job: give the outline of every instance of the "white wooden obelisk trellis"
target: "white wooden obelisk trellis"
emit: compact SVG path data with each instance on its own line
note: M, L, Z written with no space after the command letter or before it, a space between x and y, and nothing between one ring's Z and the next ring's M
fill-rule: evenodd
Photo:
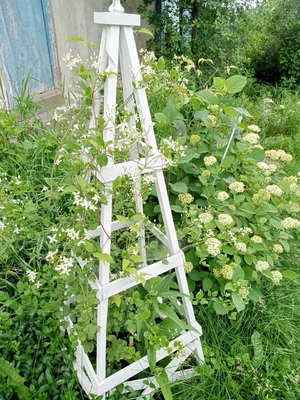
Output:
M165 369L171 382L179 378L192 376L192 369L179 371L180 366L189 355L193 354L200 365L204 360L200 339L201 329L195 318L184 270L185 257L179 247L166 188L163 172L166 162L158 151L147 99L142 83L139 60L132 27L140 25L140 15L125 14L119 0L115 0L107 13L95 13L94 22L103 26L99 58L100 72L110 72L104 86L104 97L101 102L99 91L94 96L90 129L95 129L100 111L100 106L103 105L103 115L106 122L103 137L105 142L114 141L118 65L120 64L123 87L125 107L131 112L135 112L135 104L141 123L145 142L137 143L129 161L118 164L110 157L107 166L100 168L95 167L94 176L106 185L107 203L101 206L101 223L98 229L89 233L91 237L100 237L101 252L111 254L111 232L126 227L118 221L112 222L112 182L118 177L134 171L136 175L134 180L136 208L138 213L143 213L143 204L141 196L141 173L153 173L160 206L165 227L166 234L155 227L150 231L168 248L169 254L166 262L158 262L147 266L145 239L143 228L139 239L140 253L145 261L139 270L147 280L175 269L180 292L184 294L182 302L187 322L194 330L184 332L170 344L174 353L178 350L173 344L180 340L185 350L175 357ZM96 372L80 344L77 349L75 366L80 382L87 394L104 395L122 383L141 393L141 397L147 397L154 390L145 384L145 379L129 380L150 367L146 356L106 378L106 345L108 309L108 301L110 297L129 289L139 284L134 277L130 276L110 281L110 263L100 261L99 274L97 282L91 285L97 291L100 302L97 313L97 322L98 326L96 368ZM157 351L157 362L170 354L163 348ZM154 377L147 380L157 387ZM83 158L88 161L88 154L83 154ZM131 124L135 123L132 118Z

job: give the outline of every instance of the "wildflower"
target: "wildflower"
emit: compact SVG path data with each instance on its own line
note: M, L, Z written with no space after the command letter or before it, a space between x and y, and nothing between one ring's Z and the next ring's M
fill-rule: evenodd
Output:
M71 271L72 266L73 268L74 262L73 258L69 258L64 256L60 258L60 262L59 263L54 269L62 275L69 275L69 274Z
M256 235L255 235L251 238L251 242L252 241L256 244L260 244L264 241L263 240L260 236Z
M217 117L213 115L210 115L206 118L209 120L214 127L217 123Z
M237 193L241 193L244 192L245 186L243 182L242 182L234 181L236 182L232 182L229 186L229 189Z
M64 187L62 186L60 187L58 187L58 192L63 192L64 191Z
M229 198L229 194L227 192L223 191L219 192L217 195L217 199L222 202L228 199Z
M57 239L56 238L57 234L52 235L54 236L47 236L47 240L48 239L50 244L54 244L57 243Z
M0 231L3 231L6 227L6 226L3 221L0 221Z
M242 236L244 236L248 234L252 234L252 232L253 232L251 228L247 227L243 228L240 228L240 232Z
M270 266L268 262L264 261L258 261L255 266L255 269L260 272L267 270Z
M184 265L184 269L186 273L190 273L193 269L193 264L190 262L185 262Z
M154 178L153 174L144 174L142 177L143 184L144 183L148 185L156 183L155 182L155 176Z
M254 133L249 133L243 137L243 140L247 143L254 145L257 144L260 138L258 134Z
M221 225L226 226L232 224L234 222L232 217L230 215L226 214L219 214L218 216L218 220L220 224Z
M280 271L276 270L275 271L271 271L272 279L274 283L279 283L282 279L283 277Z
M286 229L291 229L300 227L300 221L296 219L294 219L290 217L288 217L281 221L281 226Z
M47 262L48 260L52 262L54 261L54 255L56 255L58 251L59 250L54 251L49 251L46 257Z
M284 250L283 249L282 245L278 244L274 244L273 249L274 252L277 253L283 253Z
M236 244L235 242L235 246L237 250L243 253L246 253L247 251L247 247L245 243L241 242L237 242Z
M75 229L73 228L69 228L71 229L66 229L65 231L69 239L70 238L72 240L78 240L79 238L79 233L80 233L79 231L75 231Z
M26 272L28 279L30 282L34 282L36 278L37 274L37 272L31 270L27 270Z
M259 133L261 132L261 129L256 125L250 125L249 124L248 129L254 132Z
M41 281L37 281L34 286L35 286L37 290L38 289L43 285L39 282Z
M13 229L13 233L18 234L20 234L23 230L23 229L16 226L14 230Z
M210 166L216 163L217 161L217 159L213 156L206 156L208 157L204 157L203 161L204 161L205 166Z
M198 216L197 220L200 220L198 221L204 224L207 224L213 220L213 216L209 213L202 213Z
M266 187L266 190L273 195L279 197L283 195L283 192L281 188L277 185L270 185Z
M178 197L182 204L189 204L193 202L194 198L191 194L187 193L188 194L179 194Z
M220 254L222 244L218 239L214 238L208 238L207 240L206 238L205 244L206 244L208 248L207 250L209 254L213 256L218 256L216 255Z

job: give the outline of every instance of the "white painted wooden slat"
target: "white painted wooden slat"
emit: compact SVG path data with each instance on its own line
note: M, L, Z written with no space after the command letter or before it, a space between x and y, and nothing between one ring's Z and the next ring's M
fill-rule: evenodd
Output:
M140 26L141 24L141 19L139 15L133 14L102 12L95 12L94 15L94 21L96 24L105 25L127 26Z
M119 42L120 28L117 26L107 26L106 48L108 63L106 71L110 73L105 83L104 90L104 119L106 124L103 133L103 139L105 143L114 140L115 130L116 93L117 91L117 80L119 53ZM97 375L100 381L105 379L106 375L106 341L107 329L108 307L108 301L107 299L100 302L97 308L97 325L99 330L97 334L97 359L96 364ZM108 203L101 206L101 211L100 248L103 253L110 254L111 248L111 243L112 205L112 182L104 186ZM100 285L104 285L109 282L110 264L104 261L99 261L99 281ZM110 156L108 159L108 165L113 165L114 160Z
M107 378L99 384L97 392L98 396L111 390L115 387L126 381L140 372L145 370L149 368L149 364L148 357L146 356L126 367ZM157 362L177 351L176 342L181 342L183 346L185 346L199 337L193 332L186 332L170 343L171 352L163 348L157 351L157 357L156 355Z
M167 167L167 163L165 159L159 154L143 158L133 161L127 161L119 164L111 165L100 168L95 165L96 169L94 173L98 180L103 183L107 183L112 182L119 177L127 175L136 177L140 174L150 173L157 170L161 170Z
M184 263L184 255L180 250L178 253L167 258L168 263L167 264L161 261L145 267L141 268L138 272L147 280L160 275L169 271ZM139 284L140 284L133 275L128 277L122 278L115 280L103 285L99 291L99 299L106 299L117 294L129 289Z

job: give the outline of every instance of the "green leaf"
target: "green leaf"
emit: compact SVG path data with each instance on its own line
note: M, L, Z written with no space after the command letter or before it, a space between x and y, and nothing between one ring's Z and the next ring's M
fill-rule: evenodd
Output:
M162 113L156 113L155 116L156 121L159 123L163 124L167 124L169 121L166 115Z
M84 42L84 39L82 37L75 36L71 37L71 38L67 40L67 42L71 42L75 41L80 42Z
M151 372L154 372L156 365L156 350L154 346L150 346L147 350L147 355L150 368Z
M209 114L209 111L205 109L204 110L196 111L194 116L195 120L200 120L204 122L205 122Z
M121 296L119 294L115 294L117 295L112 296L114 302L117 306L119 308L121 304Z
M209 105L214 104L217 102L217 96L211 91L207 89L199 91L196 94L197 97L200 97L203 102L209 104Z
M226 84L225 86L229 94L233 94L241 92L246 85L247 84L247 80L246 77L239 75L234 75L226 80Z
M256 148L250 151L247 157L251 158L258 162L264 161L265 159L265 153L262 149Z
M161 70L165 69L165 61L163 57L162 56L158 59L157 64L157 66L159 70Z
M106 166L108 162L108 158L106 154L104 154L100 155L97 159L97 162L100 167L102 167Z
M221 166L224 168L228 168L233 162L235 158L234 156L228 156L222 161Z
M212 288L213 284L213 282L210 278L206 277L207 278L204 278L202 283L203 289L204 291L208 291Z
M271 225L277 229L282 229L281 222L273 218L269 218L271 219L269 221Z
M81 175L77 175L79 176L75 176L77 177L75 178L77 183L78 183L82 190L84 190L88 185L88 183L86 179L84 179Z
M97 251L97 249L95 245L91 242L89 242L89 241L85 243L85 247L86 249L89 253L93 253Z
M232 299L235 306L238 312L239 312L245 309L245 305L242 299L237 293L233 292L232 295Z
M234 107L234 110L238 113L247 117L253 118L252 117L252 116L246 109L239 107Z
M218 90L222 90L224 87L226 83L226 80L219 77L215 77L213 80L213 86Z
M236 281L240 279L244 279L245 275L244 271L240 265L238 265L235 269L234 273L233 274L233 278L231 278L235 281Z
M137 33L141 33L151 36L153 38L154 38L153 34L150 30L145 28L142 28L137 31L135 32Z
M289 270L284 270L286 271L282 271L282 276L285 278L292 280L297 278L298 276L298 275L295 271Z
M252 363L255 368L258 368L261 364L263 360L264 356L263 346L262 343L261 336L259 332L255 331L251 337L251 342L253 346L254 350L254 356L252 360Z
M189 278L193 281L198 282L196 281L201 281L203 277L200 272L201 271L198 271L194 269L195 270L193 270L189 273L188 274Z
M177 213L183 213L184 211L184 209L182 207L174 205L172 205L171 208L171 210Z
M173 398L167 373L166 372L163 368L156 368L154 372L155 372L155 376L158 384L160 388L165 399L166 400L173 400Z
M158 304L160 305L155 305L155 309L156 308L158 312L166 316L172 320L183 329L185 329L187 328L187 324L179 318L173 308L165 304Z
M183 182L178 182L174 184L170 184L171 189L176 193L187 193L188 191L188 186Z
M213 307L215 311L218 315L223 315L227 314L227 310L223 304L219 301L214 301L213 303Z
M93 253L93 256L101 261L107 262L113 264L115 263L113 257L111 255L104 253L96 252L98 253Z

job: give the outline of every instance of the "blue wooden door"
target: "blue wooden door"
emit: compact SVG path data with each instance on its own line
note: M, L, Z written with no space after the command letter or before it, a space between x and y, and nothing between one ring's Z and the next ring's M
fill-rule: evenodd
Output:
M19 94L22 87L22 81L30 72L29 89L36 93L41 93L53 89L56 81L56 63L54 39L53 33L49 0L0 0L0 55L10 82L14 95Z

